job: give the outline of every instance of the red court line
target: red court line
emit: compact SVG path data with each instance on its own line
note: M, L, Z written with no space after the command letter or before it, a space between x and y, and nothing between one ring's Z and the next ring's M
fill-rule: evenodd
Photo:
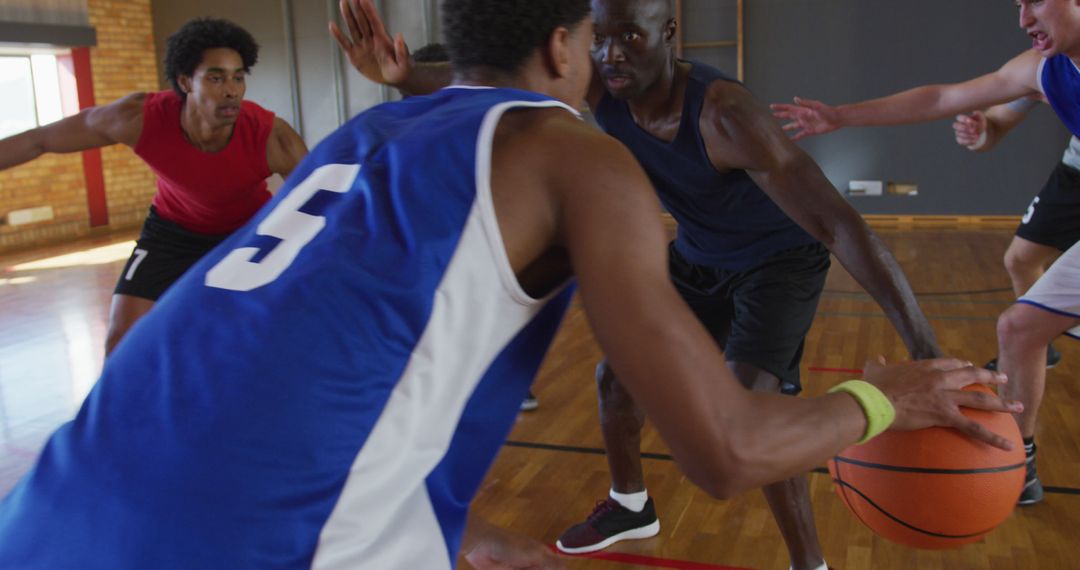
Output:
M857 374L861 375L864 371L861 369L837 368L818 367L810 366L807 371L814 372L827 372L844 373Z
M615 552L605 552L601 551L587 554L572 555L573 558L587 558L627 564L633 564L658 568L668 568L680 570L750 570L745 568L680 560L669 559ZM551 545L552 550L556 548Z

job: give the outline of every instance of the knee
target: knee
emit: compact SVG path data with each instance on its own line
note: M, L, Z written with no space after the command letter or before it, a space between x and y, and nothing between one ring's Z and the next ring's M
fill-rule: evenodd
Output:
M1028 251L1020 247L1009 247L1004 256L1004 265L1007 271L1011 275L1026 275L1044 269L1048 261L1044 256L1032 251Z
M638 423L643 422L643 414L638 408L632 397L618 379L614 371L604 359L598 364L596 370L596 379L602 418L619 418L623 417L635 419Z
M1023 348L1046 346L1054 337L1044 338L1036 324L1037 314L1032 313L1037 310L1023 304L1015 304L999 316L997 323L997 332L999 345L1003 347Z
M1005 253L1003 260L1004 265L1007 271L1011 275L1015 275L1018 273L1026 273L1029 267L1029 261L1018 252L1010 248Z
M603 359L596 365L595 376L598 392L602 400L616 396L620 396L625 393L613 370L606 359Z

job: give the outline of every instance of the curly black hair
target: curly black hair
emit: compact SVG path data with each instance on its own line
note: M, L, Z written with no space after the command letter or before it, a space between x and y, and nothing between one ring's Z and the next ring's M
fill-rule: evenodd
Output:
M452 66L459 70L481 67L491 68L510 74L517 73L532 52L546 43L556 28L561 26L570 28L582 22L591 11L590 0L445 0L442 7L444 32Z
M438 43L430 43L420 48L412 53L412 60L418 63L439 63L449 61L449 55L445 45Z
M180 88L178 82L179 76L192 76L202 61L204 50L216 48L230 48L241 55L245 73L257 63L259 46L249 32L228 20L213 18L198 18L189 21L167 39L164 66L165 76L179 95L183 98L187 96Z

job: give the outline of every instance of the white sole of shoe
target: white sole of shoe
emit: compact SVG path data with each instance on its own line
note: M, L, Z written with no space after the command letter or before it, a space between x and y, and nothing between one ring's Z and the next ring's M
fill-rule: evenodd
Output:
M629 540L650 538L657 535L660 529L660 524L658 519L651 524L614 535L598 543L582 547L572 548L564 547L560 541L556 541L556 546L560 552L568 554L583 554L602 550L620 541Z

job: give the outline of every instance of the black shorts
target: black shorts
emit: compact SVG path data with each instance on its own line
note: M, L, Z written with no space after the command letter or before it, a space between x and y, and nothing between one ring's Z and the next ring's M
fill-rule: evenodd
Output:
M1017 236L1032 242L1065 251L1080 240L1080 172L1060 161L1051 174L1044 187L1030 205L1016 232Z
M816 243L777 253L752 269L735 271L693 264L681 256L672 244L669 248L670 255L669 268L675 286L724 351L727 361L749 363L779 378L785 394L798 394L801 390L799 368L805 337L812 323L830 265L830 254L823 245Z
M224 235L208 235L191 232L174 223L160 217L152 206L135 247L119 278L113 294L127 295L155 301L194 264L228 236Z

